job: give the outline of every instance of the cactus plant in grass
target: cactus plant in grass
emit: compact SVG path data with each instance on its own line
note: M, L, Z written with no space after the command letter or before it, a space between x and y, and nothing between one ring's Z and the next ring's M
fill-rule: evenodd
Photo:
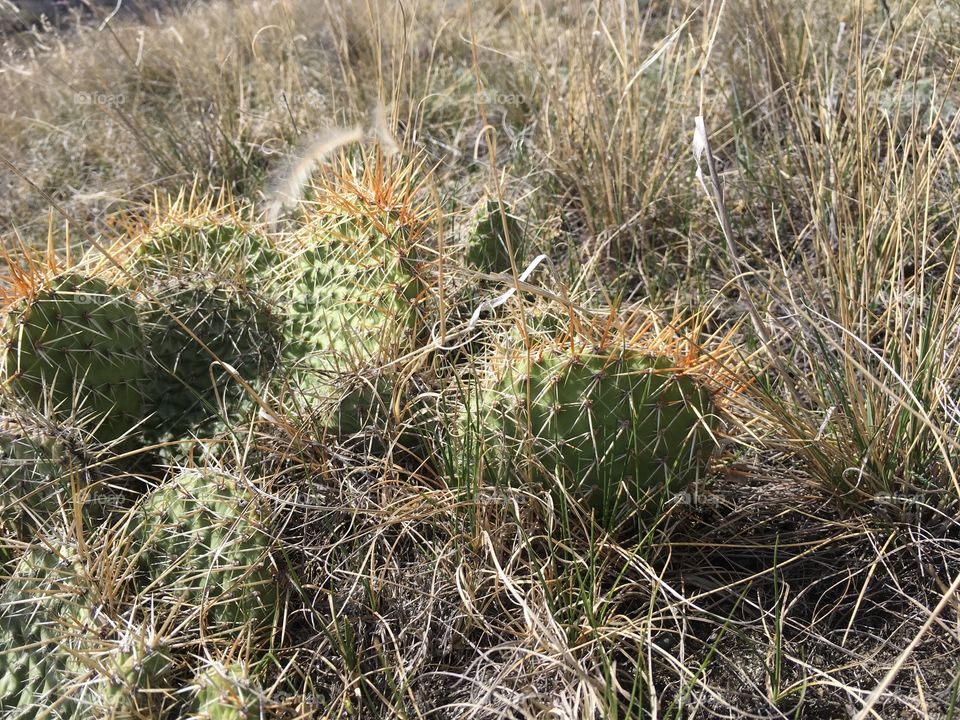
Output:
M433 211L414 200L419 188L413 177L418 169L407 167L389 170L383 158L367 158L360 173L354 167L343 167L330 183L319 191L315 211L288 248L289 261L282 268L289 319L285 329L285 355L299 390L309 397L328 394L331 375L392 360L413 346L420 333L428 287L422 241Z
M68 430L53 427L50 423L32 422L23 414L17 417L12 415L0 417L0 521L16 530L21 537L32 538L36 531L44 529L73 496L73 488L85 484L87 473L82 450Z
M193 712L188 716L188 720L254 720L259 718L261 709L260 694L255 684L249 677L240 663L234 662L226 664L213 663L197 674L195 682L196 689L193 704Z
M135 305L126 292L110 286L103 280L73 271L65 271L46 278L20 276L15 299L6 305L3 322L4 347L0 364L0 374L12 391L48 416L70 421L100 443L109 443L130 432L141 421L145 378L145 341Z
M186 470L152 491L134 511L131 538L140 573L141 589L160 613L188 612L192 615L191 623L210 632L239 632L246 624L255 629L272 620L279 597L272 570L270 551L273 546L259 499L236 478L212 471Z
M713 437L717 416L712 394L696 375L664 356L653 354L639 343L602 342L596 345L556 342L533 348L510 351L489 364L488 377L466 402L457 425L457 436L449 453L458 483L472 485L479 481L540 486L552 491L558 505L568 496L583 505L604 526L613 530L630 517L651 509L671 493L682 491L691 481L702 476L715 445Z
M466 259L469 265L484 273L510 273L515 262L519 264L524 256L524 238L523 231L518 219L512 215L506 206L502 208L497 200L484 199L471 216L472 227L467 238Z
M296 368L313 370L321 375L339 372L380 360L411 344L418 331L418 303L425 286L420 276L416 260L403 248L397 236L384 236L381 231L362 220L342 219L337 222L317 221L306 228L304 249L295 256L294 281L290 290L289 317L285 330L285 354Z
M215 420L234 421L254 407L245 388L231 373L230 368L245 382L255 387L269 376L279 357L280 339L278 327L267 301L255 293L216 276L193 276L188 278L165 277L150 287L155 300L145 312L145 326L153 369L150 387L152 419L148 436L157 439L177 438L188 432L209 429ZM222 363L217 362L182 326L199 338Z

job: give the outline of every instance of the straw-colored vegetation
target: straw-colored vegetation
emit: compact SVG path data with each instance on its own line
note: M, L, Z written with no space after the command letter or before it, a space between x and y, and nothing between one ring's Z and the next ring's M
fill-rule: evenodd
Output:
M0 85L0 232L6 257L0 327L0 718L290 718L936 718L960 716L960 245L960 12L947 1L592 2L280 1L202 5L3 36Z

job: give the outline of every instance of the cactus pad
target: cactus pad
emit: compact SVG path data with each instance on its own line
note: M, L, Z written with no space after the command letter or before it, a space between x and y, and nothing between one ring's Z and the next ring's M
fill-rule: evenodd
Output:
M219 664L211 665L198 675L196 681L197 690L194 702L195 712L190 715L190 720L257 720L260 716L261 703L258 690L238 663L231 663L224 666Z
M417 331L418 301L424 288L415 260L400 247L401 243L359 220L350 220L332 225L321 223L308 227L306 247L295 258L294 280L289 292L290 319L286 329L286 354L294 363L322 372L335 372L358 367L409 344Z
M69 691L72 675L68 648L77 649L93 623L88 609L84 568L71 546L64 544L53 549L37 544L25 552L0 595L0 716L18 718L40 718L54 703L63 717L72 717L76 704Z
M272 618L278 597L269 555L273 540L263 525L263 518L257 498L232 477L208 471L185 471L148 495L136 510L133 538L147 593L168 612L185 611L197 614L208 629L222 626L234 630L247 623L257 627Z
M512 258L518 262L522 259L523 232L518 220L505 207L502 214L500 203L494 200L486 200L479 207L473 218L474 226L468 238L466 260L469 265L483 272L492 273L510 272L513 266Z
M266 301L254 293L216 277L194 278L181 281L171 279L153 288L158 304L147 311L145 324L154 371L151 386L152 409L154 413L152 425L160 438L177 437L190 430L197 430L226 410L228 420L242 410L246 391L230 372L211 357L170 314L186 326L223 362L231 366L244 381L254 386L269 375L277 361L280 348L279 331Z
M104 281L67 272L46 280L37 288L7 308L4 331L6 345L2 362L2 374L12 388L42 411L63 418L70 418L102 443L111 442L130 430L140 421L144 381L144 338L134 304L124 293L108 286Z
M139 271L151 276L189 277L197 273L205 274L214 272L236 283L251 288L259 287L279 260L279 255L273 248L267 238L236 219L201 214L164 220L143 237L135 249L135 263Z
M680 491L703 471L715 445L709 429L716 421L710 393L691 377L674 370L671 362L627 350L598 354L551 349L541 353L507 359L496 372L492 385L469 402L460 425L461 480L474 483L480 474L490 482L536 483L553 490L563 485L571 497L585 504L605 526L612 527L664 494Z
M26 422L0 419L0 520L15 527L23 537L30 537L48 522L72 496L72 481L83 481L86 475L81 454L65 434L57 436L39 427L29 427Z
M155 640L142 636L134 636L86 655L76 673L78 677L90 676L91 680L77 689L78 704L112 718L169 717L168 712L176 704L177 699L171 676L176 668L176 658Z

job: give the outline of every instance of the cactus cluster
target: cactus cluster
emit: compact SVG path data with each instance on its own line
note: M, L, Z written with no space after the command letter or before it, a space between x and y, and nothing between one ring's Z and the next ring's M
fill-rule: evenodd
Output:
M48 535L44 543L33 545L23 554L0 596L0 710L3 716L23 720L46 717L55 709L58 717L80 720L90 717L128 718L158 717L176 702L170 677L175 665L174 656L144 634L131 634L106 620L98 587L91 577L95 569L85 562L75 543Z
M109 717L113 718L170 717L177 707L188 709L187 699L176 692L182 668L190 665L190 658L161 639L172 620L202 628L211 636L234 637L263 630L275 614L280 596L272 574L269 552L275 542L265 528L255 498L226 474L199 472L186 472L156 489L129 513L134 524L117 538L128 546L133 582L116 585L112 578L128 574L114 556L84 554L77 542L50 534L28 546L16 563L0 594L0 716L26 720L40 717L55 708L63 718ZM234 668L218 676L208 676L199 684L196 706L201 718L246 718L258 704L252 678ZM135 621L139 607L149 609L145 621Z
M238 425L259 431L275 413L299 434L317 430L316 410L322 414L322 447L350 448L336 457L384 456L460 487L507 485L552 493L557 509L578 502L605 528L619 528L703 474L714 447L717 411L712 392L697 374L638 341L576 341L560 320L567 312L541 313L519 297L523 324L493 313L475 333L484 336L439 359L438 348L421 344L432 324L431 277L423 260L423 214L395 207L389 194L365 193L355 185L347 198L309 219L287 245L276 246L235 222L161 223L123 255L123 277L111 276L88 263L36 280L5 305L1 375L10 395L0 396L0 527L17 538L6 567L17 567L0 595L0 711L10 717L32 718L54 709L63 717L184 717L226 720L258 717L262 695L249 657L223 665L218 659L238 657L233 641L269 642L284 609L277 579L281 557L266 494L242 466L191 457L169 468L154 445ZM507 272L519 258L522 228L497 202L483 205L466 253L466 262L484 272ZM137 480L138 500L109 510L89 501L98 486L90 469L112 463ZM134 465L127 450L138 440L145 448L143 466ZM160 641L167 628L177 628L180 646ZM4 405L13 396L11 407L30 407L36 422ZM452 419L441 412L450 396L457 397ZM96 562L80 549L100 543ZM83 532L83 542L51 541ZM299 391L296 403L286 404L291 387ZM194 693L174 692L192 680Z

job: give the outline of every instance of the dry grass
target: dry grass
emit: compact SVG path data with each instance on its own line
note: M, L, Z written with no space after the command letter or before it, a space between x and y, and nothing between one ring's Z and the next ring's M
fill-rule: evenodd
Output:
M217 448L222 463L254 476L274 510L290 600L275 638L261 645L271 717L408 718L956 717L960 684L958 614L960 471L958 224L960 161L960 13L937 1L776 3L769 0L652 3L531 1L476 3L281 0L237 5L205 4L140 25L127 21L8 41L0 76L0 153L37 187L0 162L0 231L7 246L46 243L51 199L81 233L120 241L150 213L156 197L191 187L273 209L278 234L298 221L277 190L311 199L326 188L306 181L342 138L400 153L388 168L423 163L421 193L442 210L423 241L438 258L441 310L436 338L469 354L524 313L516 299L536 294L597 311L652 312L663 321L699 312L705 337L726 338L737 347L737 393L709 482L673 504L644 536L610 537L576 512L565 522L543 493L487 487L468 495L447 488L441 470L413 458L400 429L336 439L312 416L261 418ZM511 280L462 270L463 219L479 197L506 198L537 249L549 258L504 305L470 329L466 321L480 302L511 287ZM411 359L408 404L437 408L455 359L433 347ZM704 117L722 191L707 195L695 176L694 117Z

